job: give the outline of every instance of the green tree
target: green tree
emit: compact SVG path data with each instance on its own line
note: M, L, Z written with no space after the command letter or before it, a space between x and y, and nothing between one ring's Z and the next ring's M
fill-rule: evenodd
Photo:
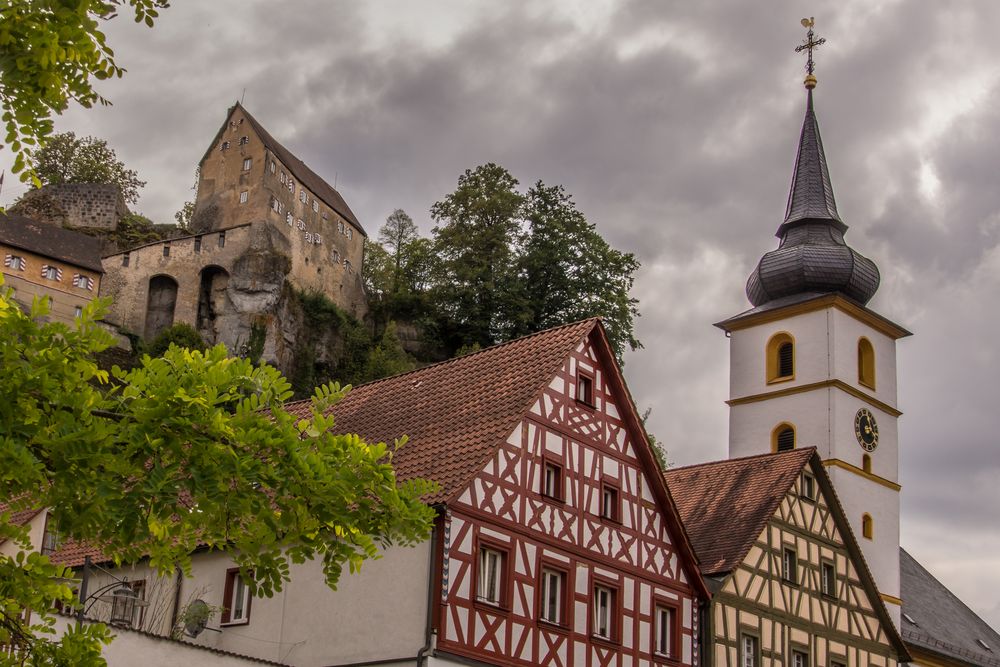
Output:
M186 201L182 206L174 215L175 220L179 228L185 230L189 229L193 217L194 207L195 206L193 201Z
M77 138L74 132L54 134L36 154L36 174L43 184L78 183L95 183L110 184L118 186L126 202L134 204L138 201L139 191L146 183L139 179L136 171L126 168L105 140L92 137Z
M513 260L517 247L524 196L517 191L518 181L503 167L490 163L461 174L456 190L432 206L431 215L439 224L433 229L436 260L433 300L453 333L452 350L463 344L478 343L485 347L508 337L512 327L511 318L516 309L514 302L516 273Z
M625 348L635 349L642 346L634 335L634 319L639 316L637 300L629 295L639 263L631 253L623 253L611 247L578 209L562 186L545 186L540 180L528 191L524 211L529 227L518 263L521 310L516 334L521 335L593 316L602 316L612 344L620 360Z
M427 537L434 512L419 501L436 486L419 480L398 483L391 467L393 445L366 443L355 435L334 435L334 420L325 413L345 392L333 384L317 388L304 417L287 412L283 405L291 394L289 383L272 367L228 356L221 345L202 353L172 346L161 358L144 357L141 366L127 372L115 368L110 374L97 368L92 355L109 346L112 338L95 323L104 304L87 306L72 328L59 323L40 323L47 310L47 300L37 300L27 315L4 293L0 298L0 360L5 376L0 392L0 497L10 501L0 512L0 535L28 550L27 530L11 523L12 511L48 507L66 537L97 545L119 563L145 558L162 573L177 567L190 574L191 554L198 545L230 552L260 595L271 595L289 580L289 563L320 558L328 585L335 586L345 565L354 570L388 544L411 544ZM57 578L70 574L38 554L0 555L0 644L15 643L21 656L0 656L0 664L101 665L100 646L111 636L103 626L86 626L57 639L45 634L52 621L52 601L73 602L71 587ZM21 621L25 609L32 609L30 624Z
M107 105L108 101L93 89L93 80L122 76L125 70L117 65L112 51L101 28L101 22L115 18L124 0L76 0L69 2L58 0L12 0L0 4L0 105L4 109L2 118L6 132L4 143L14 154L13 173L22 173L22 180L38 182L34 172L34 158L37 147L45 144L53 129L52 114L62 114L72 100L87 108L97 103ZM152 26L159 10L170 5L168 0L127 0L128 12L137 22Z
M204 351L207 347L203 339L196 329L187 323L177 323L163 330L147 345L143 351L153 357L161 357L173 346L194 350Z
M396 322L390 321L378 343L370 351L365 369L365 381L371 381L413 370L415 366L414 362L404 350L398 336Z
M408 263L408 251L411 244L418 239L419 235L418 229L408 214L401 209L396 209L386 220L385 224L379 229L379 241L388 252L392 260L393 271L390 290L394 293L400 290L403 267Z

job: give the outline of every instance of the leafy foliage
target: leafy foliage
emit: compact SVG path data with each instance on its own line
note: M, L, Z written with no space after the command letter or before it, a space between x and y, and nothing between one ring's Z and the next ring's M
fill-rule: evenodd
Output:
M365 380L375 380L409 371L415 369L415 363L403 349L397 334L397 327L395 322L389 322L380 340L370 351L365 368Z
M123 0L76 0L69 2L50 0L19 1L0 3L0 98L0 105L4 110L2 117L6 134L4 143L15 155L12 172L22 174L22 180L38 182L33 168L37 147L46 143L53 130L52 115L62 113L73 100L87 109L96 103L109 104L92 86L93 80L122 76L125 70L117 65L112 51L100 26L100 22L114 18ZM152 26L159 10L170 5L168 0L126 0L136 22Z
M639 263L633 255L612 248L578 209L562 186L547 186L540 181L523 194L517 188L519 182L504 169L492 162L460 175L457 189L430 209L437 222L432 239L420 238L395 212L380 231L381 244L366 245L365 281L376 325L394 319L415 321L422 327L426 341L450 354L479 348L544 329L593 316L601 316L620 362L624 349L642 347L634 333L634 320L639 316L638 301L629 295Z
M99 371L91 357L113 341L95 322L104 304L89 305L71 328L59 323L40 323L47 310L46 300L36 300L27 315L5 294L0 299L0 360L6 376L0 388L0 498L15 499L9 511L47 506L66 537L98 545L117 563L148 556L150 564L164 573L178 566L191 575L191 553L198 546L229 551L261 595L270 596L289 580L289 563L320 558L327 583L334 588L345 566L355 570L389 544L410 544L428 537L433 511L419 501L436 487L420 480L397 482L390 463L396 445L366 443L355 435L332 435L336 423L326 413L346 392L336 384L321 385L298 414L288 413L283 404L291 395L290 385L274 368L227 356L222 346L202 352L171 346L161 358L144 357L141 366L130 371ZM54 578L66 573L38 554L0 558L0 641L15 640L35 665L100 665L99 646L110 637L102 626L90 626L55 639L46 635L53 601L73 602L69 585ZM10 524L10 512L0 516L0 536L14 537L22 548L27 546L24 529ZM31 626L19 621L19 612L31 607Z
M201 336L194 327L185 323L177 323L161 331L145 348L144 352L152 357L162 357L172 345L182 348L201 351L207 350L207 346Z
M118 186L126 202L134 204L138 201L138 192L146 183L139 179L136 171L126 168L105 140L89 136L80 139L72 132L53 135L37 153L35 172L43 184L78 183L98 183Z

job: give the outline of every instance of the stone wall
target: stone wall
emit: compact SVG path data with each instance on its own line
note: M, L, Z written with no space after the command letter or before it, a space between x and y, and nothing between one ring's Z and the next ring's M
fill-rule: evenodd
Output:
M114 185L90 183L69 183L65 184L47 185L41 188L27 192L11 210L40 221L61 226L114 230L123 216L128 214L129 210L118 187Z

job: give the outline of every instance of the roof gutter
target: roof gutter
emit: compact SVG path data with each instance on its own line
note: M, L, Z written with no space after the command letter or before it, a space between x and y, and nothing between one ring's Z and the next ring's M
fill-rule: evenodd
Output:
M416 655L416 667L423 667L428 654L432 648L433 632L433 625L432 621L433 611L434 595L436 588L434 579L437 549L438 530L436 525L432 527L430 542L430 551L428 571L425 632L425 642Z

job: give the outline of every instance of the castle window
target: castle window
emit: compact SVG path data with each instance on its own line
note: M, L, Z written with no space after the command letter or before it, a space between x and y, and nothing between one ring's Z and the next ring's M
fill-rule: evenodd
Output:
M163 246L162 251L162 256L167 258L170 254L170 244L166 242Z
M346 231L346 235L349 240L353 238L353 231L349 226Z
M564 572L555 569L543 568L541 572L541 579L538 616L541 620L556 624L565 624L565 582L566 576Z
M61 281L62 271L57 266L47 265L42 265L41 272L41 278L56 281Z
M72 284L75 287L92 291L94 286L94 281L90 278L82 274L74 274Z
M289 191L294 193L295 189L295 184L292 178L290 176L287 182L287 186Z
M202 240L201 236L197 236L194 240L194 252L196 253L200 253L201 249Z
M345 259L344 262L345 271L351 271L351 264L350 260Z
M331 261L335 263L340 263L340 254L338 250L334 249L332 249L330 255Z
M249 137L245 135L240 138L239 143L242 147L242 145L247 145L249 142Z
M338 221L338 232L343 234L345 230L344 224L342 221Z
M273 160L269 162L269 173L274 174L276 170L275 164Z
M778 452L791 450L795 448L796 442L796 437L794 425L787 423L781 423L772 432L772 452Z
M218 243L218 247L222 248L223 247L225 246L226 236L225 230L221 232L219 232Z
M792 650L792 667L809 667L809 663L808 656L805 652Z
M486 546L482 546L479 551L479 566L477 584L477 600L498 606L502 605L505 579L506 554L498 549Z
M299 198L301 203L306 203L308 199L308 197L305 190L304 189L300 189L299 194Z
M833 563L825 561L821 563L821 591L824 596L836 597L836 581L835 568Z
M81 306L75 306L74 309L74 318L78 318L82 316L82 314L83 310Z
M862 519L862 534L864 538L869 539L873 539L873 520L870 514L864 513Z
M296 222L296 226L300 231L304 231L305 229L305 225L303 220L301 219L297 219Z
M122 260L122 266L127 268L130 264L130 253L126 252L127 253L123 253Z
M286 181L286 176L284 171L281 171L279 177L279 182L283 185Z
M322 238L320 234L314 232L313 237L313 242L317 245L321 245L322 243Z
M861 337L858 342L858 383L874 390L875 388L875 355L872 343L867 338Z
M272 196L271 199L271 206L272 210L280 214L282 209L282 205L280 201L276 198Z
M229 149L230 147L230 142L228 141L223 141L220 147L220 150L224 151Z
M795 550L790 548L783 549L782 570L782 579L786 582L792 584L797 584L797 554Z
M312 208L314 212L318 212L319 210L319 205L317 200L313 199L312 204Z
M871 473L872 471L871 456L865 453L862 458L862 467L863 471L867 473Z
M785 381L794 379L794 341L789 333L783 332L776 334L768 341L766 351L766 378L768 383Z
M24 257L8 254L5 257L4 266L16 270L24 271L26 264Z
M249 158L249 157L244 159L243 164L243 171L249 171L251 170L252 162L252 158Z
M325 210L321 215L321 216L324 221L329 219L329 216L327 212Z
M248 191L242 191L239 196L239 204L243 204L247 203L248 199Z

